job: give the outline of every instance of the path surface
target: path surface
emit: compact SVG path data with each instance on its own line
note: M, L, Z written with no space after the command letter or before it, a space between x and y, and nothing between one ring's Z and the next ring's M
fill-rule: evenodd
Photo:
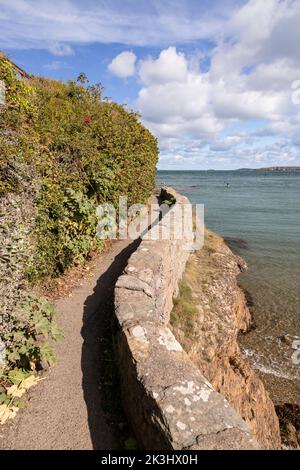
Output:
M0 428L0 449L28 449L32 450L51 449L59 450L118 449L120 445L111 427L107 424L102 406L101 388L99 386L101 379L101 344L107 334L107 315L111 316L114 284L126 265L129 257L136 247L137 242L119 241L114 244L109 252L101 255L91 277L82 281L82 285L73 291L72 296L56 302L59 324L64 328L65 340L56 346L57 365L45 374L46 378L30 391L30 401L27 408L19 412L16 418L8 424Z

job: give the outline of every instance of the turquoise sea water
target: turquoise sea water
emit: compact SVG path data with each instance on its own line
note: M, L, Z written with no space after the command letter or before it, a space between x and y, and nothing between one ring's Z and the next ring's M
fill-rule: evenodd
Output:
M175 188L189 198L192 203L201 203L205 205L205 220L206 226L225 238L229 238L232 249L247 261L250 270L240 276L240 283L251 294L253 301L253 314L257 328L242 339L243 352L249 359L253 366L262 372L286 379L300 380L300 364L293 364L292 355L295 351L289 346L282 343L279 337L283 335L291 335L300 338L300 172L214 171L159 171L157 178L159 185L164 184ZM228 189L225 183L231 183Z

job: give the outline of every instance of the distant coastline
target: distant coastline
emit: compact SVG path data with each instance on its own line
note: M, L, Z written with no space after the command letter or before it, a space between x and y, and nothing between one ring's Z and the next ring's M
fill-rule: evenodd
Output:
M271 166L273 167L251 168L226 169L222 170L210 169L188 169L184 170L180 169L157 169L158 173L185 173L204 172L208 173L213 172L254 172L252 173L259 172L287 172L300 171L300 166Z
M300 171L300 166L272 166L274 167L269 167L257 169L257 171Z

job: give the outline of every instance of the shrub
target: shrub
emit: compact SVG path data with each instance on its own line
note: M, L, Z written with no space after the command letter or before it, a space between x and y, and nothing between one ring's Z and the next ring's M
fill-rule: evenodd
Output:
M53 363L53 354L47 343L48 336L57 339L62 335L56 324L54 308L34 293L35 287L49 276L56 276L75 263L81 263L92 249L103 246L96 236L97 219L95 210L98 204L108 202L117 205L120 195L127 195L130 204L146 202L154 187L157 156L157 142L148 130L142 126L137 115L121 106L102 98L102 86L84 86L86 79L82 73L78 83L71 81L67 83L33 77L26 81L17 76L8 60L0 58L0 78L6 85L6 105L0 108L0 203L3 217L0 228L1 240L0 273L3 280L0 290L0 338L5 345L9 369L29 368L45 359Z
M61 332L56 324L54 307L45 300L30 291L26 277L26 267L34 253L30 238L32 218L32 208L31 201L19 195L8 194L5 198L1 198L0 213L1 220L0 227L1 250L0 263L1 282L0 287L1 312L0 317L0 340L5 345L4 360L0 365L2 375L6 376L10 369L17 367L27 369L34 369L43 361L48 361L51 365L54 361L54 353L47 343L47 338L59 339Z
M127 195L130 204L146 201L153 190L157 157L157 143L148 130L141 125L136 114L127 111L119 105L101 99L101 87L84 87L73 82L63 83L41 79L34 79L35 101L40 112L35 123L35 132L39 135L40 141L39 155L35 167L42 176L36 203L38 210L36 227L37 245L37 258L31 273L35 281L48 275L57 275L74 262L80 261L96 244L96 227L95 206L101 203L108 202L117 205L120 195ZM85 122L88 115L90 122Z

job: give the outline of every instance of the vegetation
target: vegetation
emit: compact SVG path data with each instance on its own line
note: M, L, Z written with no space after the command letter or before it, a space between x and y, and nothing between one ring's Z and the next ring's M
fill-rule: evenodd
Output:
M14 383L9 377L9 371L24 371L20 383L25 380L27 371L37 369L43 361L54 362L53 352L47 342L48 338L59 339L62 334L55 321L55 310L48 302L35 294L35 288L40 282L63 273L65 269L84 260L93 249L102 247L102 242L96 236L97 217L96 208L99 203L111 203L117 206L120 195L127 195L129 204L145 202L153 190L157 157L157 142L147 129L142 126L137 115L116 104L102 98L102 86L88 86L86 76L82 73L76 82L70 81L66 83L34 77L26 81L17 76L8 60L0 58L0 79L6 84L6 105L0 105L0 204L1 218L0 227L1 241L0 270L1 276L0 299L1 306L0 323L0 349L4 343L6 354L5 362L0 360L0 385L5 390Z
M195 253L193 257L188 262L182 279L179 285L179 294L174 300L174 305L171 314L170 322L176 334L182 333L181 343L187 351L194 341L197 341L197 323L199 316L198 295L202 293L209 286L213 285L213 282L222 272L218 266L213 255L217 253L220 246L224 241L210 230L205 229L205 239L203 248ZM209 300L209 307L214 309L213 301L213 295Z
M197 307L194 302L192 290L188 283L186 279L182 279L179 286L179 293L178 297L174 299L174 305L171 314L171 325L175 328L181 328L184 332L186 338L193 339L194 337L194 333L195 321L198 315L198 311Z

